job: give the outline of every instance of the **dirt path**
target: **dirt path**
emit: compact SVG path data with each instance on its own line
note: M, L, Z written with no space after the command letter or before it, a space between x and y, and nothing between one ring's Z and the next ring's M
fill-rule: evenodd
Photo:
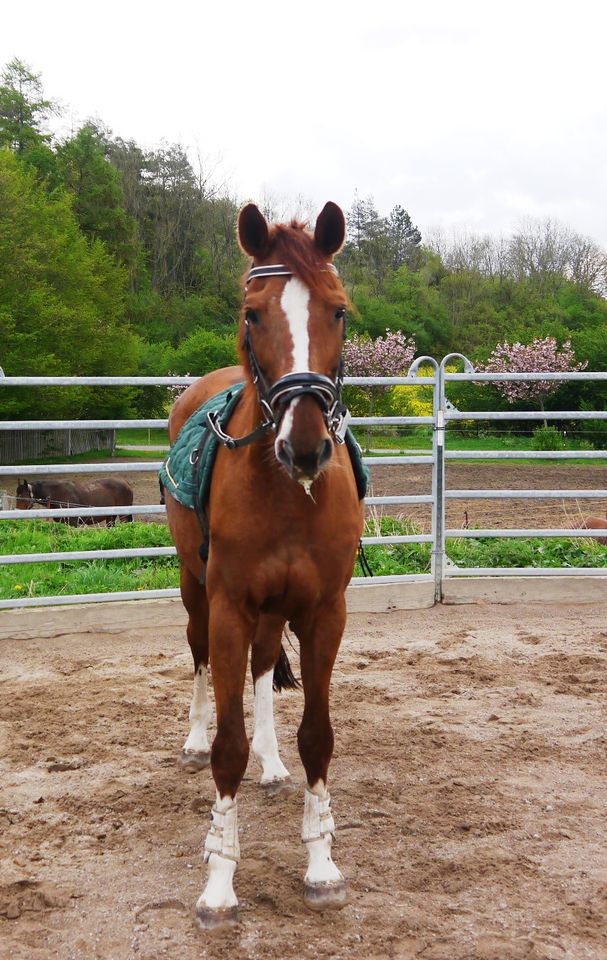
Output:
M202 958L422 958L428 960L602 960L607 957L607 850L605 846L607 670L607 604L595 607L463 607L351 617L335 674L332 706L337 746L330 779L339 834L334 854L350 883L350 904L339 914L318 916L307 912L300 897L306 858L299 839L303 785L294 736L303 705L300 692L277 700L278 732L284 758L298 784L295 793L270 800L257 785L259 770L252 759L240 793L242 862L236 875L243 920L231 933L201 934L193 925L193 906L202 884L200 849L214 792L209 771L194 777L181 773L174 761L185 735L190 688L190 660L181 629L104 629L101 611L98 632L68 635L0 640L0 956L17 960L198 960Z

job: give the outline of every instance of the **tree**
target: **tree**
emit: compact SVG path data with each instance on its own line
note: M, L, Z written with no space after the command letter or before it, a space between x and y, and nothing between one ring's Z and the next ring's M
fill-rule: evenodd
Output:
M234 334L221 335L204 329L199 329L186 338L175 351L173 363L178 370L191 370L195 376L200 376L220 368L237 364L238 358L236 347L236 340Z
M15 58L7 64L2 74L2 85L0 85L0 146L8 147L20 153L49 140L51 135L43 132L43 124L51 114L59 112L55 103L44 98L41 81L41 74L36 74L21 60Z
M370 196L363 200L356 194L351 208L347 216L347 245L362 254L366 245L381 232L381 218L375 206L374 198Z
M380 336L374 340L368 337L355 334L345 342L343 351L344 369L346 376L365 377L391 377L404 375L412 361L416 351L414 340L405 336L402 332L386 330L385 337ZM350 405L353 410L359 405L361 415L365 415L365 406L368 410L368 415L373 417L377 399L386 393L386 388L379 386L363 386L356 388L357 392L352 394ZM367 447L370 447L370 431L367 431ZM364 405L359 402L361 397L364 401Z
M387 218L381 217L376 208L372 197L362 200L356 195L347 218L347 242L342 255L346 279L351 288L352 296L359 286L367 287L374 296L383 295L385 285L391 273L405 263L412 267L418 263L418 248L421 241L421 233L413 224L409 215L402 206L396 205Z
M487 363L478 368L487 372L504 373L524 372L531 373L554 373L579 371L586 368L587 361L576 363L574 351L569 340L564 342L560 351L556 339L549 336L542 339L537 338L527 345L518 342L511 344L504 342L496 346ZM544 400L558 389L561 384L557 380L537 381L498 381L494 384L499 393L511 404L521 401L537 402L540 410L544 411Z
M395 270L404 264L413 265L416 259L416 255L422 238L420 231L412 222L411 217L403 207L397 204L393 208L387 220L388 235L390 244L391 266Z
M73 197L73 208L82 230L89 238L102 240L108 250L133 273L136 265L136 223L126 212L124 196L118 171L108 160L102 131L92 123L87 123L75 135L57 146L57 168L63 184Z
M138 343L124 322L125 272L108 253L100 240L89 242L80 231L68 196L58 190L51 198L31 171L8 150L0 150L0 334L3 367L6 375L79 375L130 374L136 370ZM48 416L49 409L57 418L68 413L72 416L118 412L128 409L129 396L126 392L84 388L72 388L60 391L12 391L4 401L3 416Z

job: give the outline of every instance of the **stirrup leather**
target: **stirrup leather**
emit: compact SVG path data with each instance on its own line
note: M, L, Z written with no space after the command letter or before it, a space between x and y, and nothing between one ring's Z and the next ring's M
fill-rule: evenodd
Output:
M211 811L211 824L205 840L204 849L204 862L207 863L211 854L214 853L238 863L240 859L240 850L237 817L237 805L235 801L232 806L224 812L220 812L215 804Z

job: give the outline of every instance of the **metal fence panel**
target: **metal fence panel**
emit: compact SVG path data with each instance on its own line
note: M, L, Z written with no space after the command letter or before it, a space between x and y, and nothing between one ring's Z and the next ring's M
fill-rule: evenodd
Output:
M597 530L561 528L447 528L445 517L446 502L467 499L551 499L594 499L606 497L607 490L449 489L446 484L446 461L471 460L607 459L607 450L553 451L448 450L448 424L463 421L607 420L607 411L457 411L445 396L449 382L539 381L607 381L607 373L580 372L549 374L492 374L475 372L471 360L455 352L438 361L430 357L418 357L405 377L345 378L346 385L431 387L433 399L432 416L408 417L354 417L351 422L354 426L432 426L432 450L408 450L398 455L365 456L362 461L371 469L413 465L431 465L431 492L427 494L367 497L367 506L426 504L432 507L431 529L428 534L363 537L363 545L426 543L431 544L431 573L374 578L374 582L433 581L436 601L441 601L443 581L451 577L605 575L603 568L459 568L448 559L446 545L449 538L599 537ZM66 456L78 452L78 444L90 442L87 433L97 431L105 442L117 428L166 428L166 419L141 420L76 420L0 421L0 460L16 459L15 453L25 449L20 438L56 431L61 435ZM0 377L0 387L25 386L154 386L187 385L196 381L197 377ZM158 471L162 461L150 460L145 462L36 464L1 466L0 473L8 477ZM158 504L134 504L130 507L24 511L11 509L11 497L2 490L0 520L89 516L164 514L165 508ZM0 563L15 564L53 560L65 562L116 557L176 555L173 547L152 547L117 550L66 551L49 554L25 554L0 556ZM175 596L179 590L169 589L51 597L29 597L0 601L1 608ZM447 372L447 363L463 362L464 373ZM419 376L420 369L432 368L432 376ZM44 454L37 450L31 454L32 459Z

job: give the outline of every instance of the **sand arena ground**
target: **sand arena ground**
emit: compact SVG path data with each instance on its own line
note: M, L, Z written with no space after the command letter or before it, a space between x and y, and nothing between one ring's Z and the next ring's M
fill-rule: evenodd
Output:
M242 860L236 876L242 922L226 933L202 934L193 924L193 906L202 886L201 848L214 791L209 771L188 777L175 762L185 736L191 684L189 656L180 614L130 626L128 613L113 617L101 606L87 625L77 607L58 624L52 612L32 630L18 614L0 613L0 956L17 960L133 960L221 958L422 958L428 960L598 960L607 957L607 847L605 843L607 671L607 603L564 606L465 606L351 616L334 676L332 700L336 747L330 782L338 831L334 857L349 880L350 902L340 914L311 914L301 901L305 856L299 836L303 803L303 778L294 740L303 702L300 691L277 698L277 728L283 756L298 786L293 793L271 799L258 787L259 768L252 757L239 794ZM249 731L252 708L250 684L245 695Z

